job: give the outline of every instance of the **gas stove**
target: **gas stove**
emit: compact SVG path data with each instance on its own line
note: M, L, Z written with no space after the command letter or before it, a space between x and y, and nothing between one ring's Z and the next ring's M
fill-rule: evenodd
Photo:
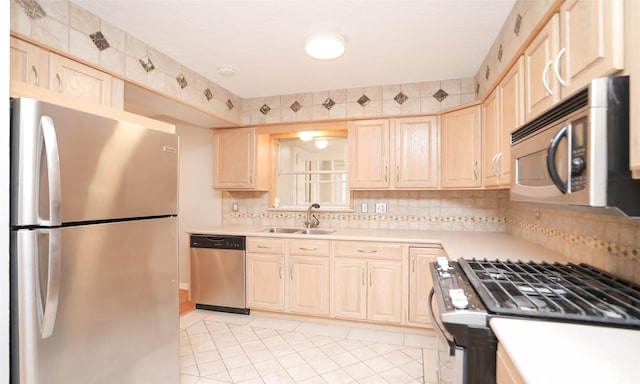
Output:
M454 262L441 263L434 266L434 277L442 297L444 312L441 312L443 322L459 323L470 316L464 312L473 312L478 318L483 314L487 317L494 316L510 316L531 318L640 329L640 286L616 277L594 267L584 264L541 263L505 260L494 260L460 259ZM482 322L476 318L472 324L478 324ZM469 304L464 305L464 296ZM462 304L454 305L460 299Z

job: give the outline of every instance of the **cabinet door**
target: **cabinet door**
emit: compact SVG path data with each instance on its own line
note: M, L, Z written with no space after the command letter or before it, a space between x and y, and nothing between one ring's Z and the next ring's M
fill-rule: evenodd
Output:
M510 134L524 123L524 60L521 56L501 82L498 88L500 93L499 97L500 101L499 111L500 119L500 132L497 138L497 146L499 153L496 159L496 169L499 175L498 186L509 186L511 181L511 157Z
M439 176L438 172L439 166L439 137L438 118L434 116L417 117L393 119L393 132L391 136L394 140L394 163L392 171L394 182L396 188L437 188L439 183Z
M556 13L552 18L526 49L524 53L525 66L526 102L525 118L527 122L557 102L560 98L559 85L554 74L554 70L553 65L555 57L559 51L559 17Z
M483 174L483 185L486 187L493 187L498 185L500 176L497 167L497 158L502 148L498 148L498 144L501 133L500 108L500 90L496 88L482 104L482 118L483 160L482 164Z
M425 248L411 247L410 252L409 304L409 321L424 324L431 324L430 314L428 300L429 294L433 284L429 267L429 263L435 262L438 256L445 256L444 250L440 248Z
M329 258L327 257L289 256L289 311L299 313L315 315L329 315Z
M334 267L334 284L333 303L334 315L338 317L366 320L367 316L367 292L365 271L367 262L340 258L335 258Z
M255 128L241 128L237 129L216 129L213 131L214 149L214 188L227 189L249 189L253 188L254 182L254 174L256 135Z
M480 118L481 110L479 105L443 114L441 118L442 127L441 132L442 168L442 187L461 188L472 188L481 186L481 122Z
M15 80L41 87L48 88L49 84L49 78L48 53L36 46L18 39L10 37L10 76L11 80Z
M267 255L248 253L247 256L246 279L247 289L247 306L250 308L284 311L285 307L284 284L284 255Z
M390 184L389 153L389 120L383 119L379 120L371 120L350 122L348 130L349 154L349 187L352 189L373 189L388 188Z
M94 103L112 106L112 76L108 74L61 56L51 53L49 57L50 70L49 87L51 90L82 99Z
M368 262L367 319L374 321L400 323L402 320L402 272L401 263L376 261L377 262Z

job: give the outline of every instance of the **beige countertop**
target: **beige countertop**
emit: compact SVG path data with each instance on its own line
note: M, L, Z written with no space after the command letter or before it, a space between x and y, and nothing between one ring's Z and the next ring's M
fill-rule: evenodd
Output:
M557 253L542 247L502 232L432 231L410 230L348 229L338 229L333 233L326 235L278 234L261 232L267 226L233 225L221 225L204 228L193 228L186 231L190 233L268 237L298 237L314 239L397 242L420 244L434 243L442 245L450 259L467 258L507 259L529 261L568 262L566 258Z
M499 341L511 359L524 381L529 384L579 383L584 384L623 384L640 382L639 363L638 353L640 349L640 331L617 328L517 319L495 318L490 321L491 326Z

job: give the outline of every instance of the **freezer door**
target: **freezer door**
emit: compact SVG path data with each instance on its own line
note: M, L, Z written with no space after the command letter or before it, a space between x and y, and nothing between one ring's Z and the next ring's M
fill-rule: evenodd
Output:
M177 152L178 144L176 135L158 131L30 99L22 98L12 101L11 136L11 221L12 227L31 226L55 226L61 224L138 217L168 215L177 214Z
M177 236L177 219L165 218L78 226L55 229L18 230L12 232L12 365L11 384L136 383L174 384L179 383L179 336ZM48 283L56 263L50 261L49 242L52 231L60 231L60 252L57 284ZM44 320L49 293L56 297L56 312L52 323L47 326Z

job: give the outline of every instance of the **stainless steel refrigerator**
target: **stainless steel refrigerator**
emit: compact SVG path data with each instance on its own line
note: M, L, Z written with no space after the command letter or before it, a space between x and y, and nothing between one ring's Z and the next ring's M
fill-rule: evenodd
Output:
M178 384L179 380L179 339L177 229L177 137L171 134L26 98L11 100L11 183L10 232L11 298L11 384L126 383Z

